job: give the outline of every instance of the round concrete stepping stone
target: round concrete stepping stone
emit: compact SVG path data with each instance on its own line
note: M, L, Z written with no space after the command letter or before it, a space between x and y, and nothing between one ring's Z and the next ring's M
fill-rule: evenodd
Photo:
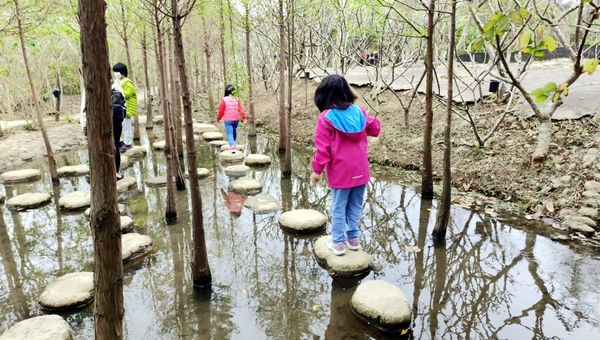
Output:
M249 166L265 166L270 164L271 160L269 156L260 154L251 154L245 157L244 163Z
M326 225L328 220L326 216L319 212L314 210L304 209L299 209L286 212L282 214L279 219L279 223L282 228L288 231L298 233L310 233L322 230Z
M66 310L80 308L92 301L94 288L93 277L93 272L76 272L63 275L47 286L39 297L38 302L44 309L51 310Z
M157 141L152 144L152 148L155 150L164 150L166 143L166 141Z
M214 141L210 141L209 144L216 147L220 147L224 145L228 145L228 142L223 140L212 140Z
M147 153L147 151L145 147L141 146L131 146L133 147L129 149L123 154L126 156L130 158L144 157Z
M271 196L267 194L261 194L249 197L244 203L244 206L249 207L256 214L270 213L278 211L280 208L279 202Z
M223 139L223 134L220 132L213 131L211 132L206 132L202 133L202 138L208 141L216 140L220 140Z
M239 162L243 161L244 157L243 153L239 151L235 150L225 150L227 151L222 151L219 156L219 159L224 162Z
M235 193L245 195L254 195L260 193L262 190L262 183L255 179L247 177L243 177L232 181L229 184L229 190Z
M137 183L137 182L136 178L132 177L124 177L124 178L118 181L117 182L117 189L118 193L122 193L132 189L136 187Z
M0 175L0 181L6 184L28 182L33 181L41 178L41 171L37 169L23 169L10 171L5 172Z
M594 191L591 191L587 190L582 193L583 197L590 198L595 198L598 194L599 196L598 192Z
M125 263L132 260L143 256L149 253L152 249L153 243L149 236L135 233L128 233L122 235L122 258Z
M218 131L218 128L215 126L211 124L201 123L194 123L193 125L193 129L194 133L203 134L201 133L210 132L214 132Z
M206 168L197 168L196 170L199 178L204 178L209 176L210 174L210 170ZM186 173L186 177L189 177L189 175L190 174Z
M412 312L406 296L400 288L389 282L382 280L375 280L361 283L357 288L351 298L351 305L354 312L361 318L367 322L381 329L389 331L400 330L406 327L410 321Z
M118 206L119 214L122 215L126 213L126 208L124 204L120 204L119 202ZM91 213L91 208L87 208L84 212L84 216L89 217Z
M589 191L600 192L600 182L594 181L588 181L584 183L584 186L585 190Z
M595 229L585 224L581 223L569 223L569 229L574 232L578 232L583 234L584 235L589 237L593 235L595 233Z
M44 315L35 317L18 322L0 336L0 340L70 340L74 339L74 334L68 323L59 315Z
M314 253L318 263L327 269L333 277L354 277L363 276L370 272L371 268L370 265L371 255L361 250L355 251L346 249L346 253L342 256L337 256L328 248L327 244L331 240L331 236L330 235L319 238L314 245Z
M592 198L587 198L589 199L584 200L584 202L583 202L586 207L597 208L600 206L600 201Z
M79 176L89 174L90 170L88 165L80 164L82 165L66 166L62 167L57 169L57 170L59 177Z
M91 199L91 195L89 191L76 191L67 194L59 198L59 205L62 210L69 211L73 211L82 210L90 206Z
M145 180L145 185L148 187L166 187L167 184L167 180L166 176L158 176L156 177L151 177Z
M130 165L131 167L131 161L130 163L129 157L126 156L122 154L121 156L120 169L122 170L128 168Z
M238 177L246 176L249 173L250 169L248 166L241 164L237 165L235 165L227 166L224 170L224 171L227 176Z
M572 215L574 216L568 216L566 219L567 224L571 224L575 223L580 224L584 224L594 228L596 228L597 225L595 221L588 217L582 216L578 216Z
M6 203L8 208L12 210L21 211L36 208L45 205L51 201L51 196L46 193L27 193L19 195L10 198Z
M131 217L127 216L120 216L120 222L121 232L125 234L125 233L129 233L133 231L133 221Z
M221 151L224 151L232 149L228 143L226 144L221 145ZM236 150L241 151L245 150L244 149L244 145L236 145Z

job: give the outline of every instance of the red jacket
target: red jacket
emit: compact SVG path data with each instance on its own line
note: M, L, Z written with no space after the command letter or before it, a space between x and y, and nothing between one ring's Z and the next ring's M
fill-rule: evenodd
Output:
M233 121L246 120L246 115L244 107L242 101L232 96L225 96L221 101L218 109L217 122L224 118L225 121Z

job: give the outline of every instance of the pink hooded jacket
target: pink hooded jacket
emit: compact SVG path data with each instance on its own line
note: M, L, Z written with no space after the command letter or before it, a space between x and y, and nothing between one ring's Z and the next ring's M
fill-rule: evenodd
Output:
M345 109L332 109L323 111L318 117L315 135L315 142L316 152L313 158L312 165L313 170L316 174L320 174L325 170L327 174L327 179L330 187L334 189L347 189L367 184L370 178L367 136L377 137L381 130L380 121L373 117L369 116L365 109L354 104Z

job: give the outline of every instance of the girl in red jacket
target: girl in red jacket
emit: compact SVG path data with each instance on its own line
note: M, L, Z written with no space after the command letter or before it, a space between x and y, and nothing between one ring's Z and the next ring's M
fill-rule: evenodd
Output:
M231 149L236 150L237 127L240 120L246 122L246 115L243 104L240 99L233 96L235 89L234 85L228 84L225 89L225 94L219 105L217 119L218 123L223 118L226 131L227 139Z

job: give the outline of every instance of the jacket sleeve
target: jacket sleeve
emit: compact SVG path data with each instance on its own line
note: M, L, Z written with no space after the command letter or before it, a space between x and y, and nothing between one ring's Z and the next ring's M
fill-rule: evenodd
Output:
M132 81L128 79L123 83L122 89L121 89L123 94L126 101L135 96L136 96L136 90L134 85Z
M218 114L216 120L219 121L223 118L225 111L225 101L223 100L221 100L218 110Z
M239 108L239 112L241 120L245 121L246 119L246 114L244 106L241 100L238 100Z
M323 119L319 118L317 122L315 134L315 144L316 152L313 158L312 165L313 171L317 174L321 174L324 170L326 165L330 162L331 158L331 137L333 132L331 126Z
M364 107L360 106L360 108L367 119L366 126L366 130L367 136L376 137L379 135L381 129L381 125L379 120L376 118L368 115L368 113Z

